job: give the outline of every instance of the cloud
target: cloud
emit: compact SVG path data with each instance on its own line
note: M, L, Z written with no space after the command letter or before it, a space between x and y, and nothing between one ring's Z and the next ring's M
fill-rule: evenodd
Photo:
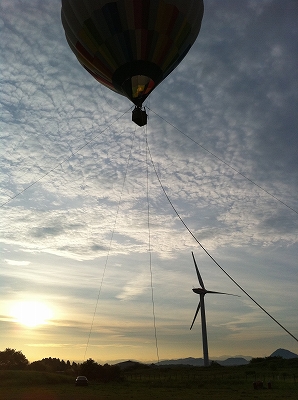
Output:
M141 274L137 274L133 279L133 280L127 283L122 292L116 297L120 299L121 300L126 300L142 295L144 291L148 290L149 289L148 282L148 274L142 273Z
M10 265L19 266L26 266L30 264L30 262L29 261L25 261L9 260L5 260L6 263Z
M52 67L50 80L44 72L43 89L40 93L41 99L33 105L40 82L28 82L27 76L16 93L19 109L31 116L15 126L15 140L8 160L10 164L9 175L17 183L14 189L7 187L5 194L14 194L65 159L62 164L18 201L23 203L25 199L38 208L43 207L48 213L30 229L29 238L53 241L49 251L72 257L95 257L94 249L108 249L106 238L100 243L67 245L63 243L71 231L76 231L83 240L91 224L95 222L93 208L96 201L116 207L121 198L122 211L140 209L140 205L145 203L145 146L140 137L136 137L132 157L128 160L133 136L127 120L122 119L122 125L106 129L107 115L117 114L104 103L96 104L88 91L106 90L94 85L92 80L76 63L68 61L73 57L62 40L57 41L60 33L53 30L49 36L37 40L55 40L55 55L59 54L60 66L45 56L39 66L32 62L36 71ZM163 107L159 110L179 127L182 121L187 121L187 133L241 171L261 184L268 180L268 173L274 174L270 184L276 195L290 201L292 196L288 186L283 183L284 173L267 159L272 158L293 164L296 157L295 147L289 143L288 157L283 157L280 150L282 143L276 130L276 106L280 112L293 114L285 104L290 103L293 95L280 86L268 93L268 85L263 80L264 75L276 82L283 67L290 68L291 63L284 61L290 56L278 36L266 36L257 54L250 54L247 47L242 45L243 37L253 39L266 16L266 9L270 4L258 9L248 3L239 26L238 6L232 12L220 14L211 7L208 12L214 12L214 21L192 50L187 63L183 63L160 87L156 95L156 104L160 103L162 96L166 97L168 110ZM237 241L260 242L267 233L258 219L250 220L256 208L268 209L268 200L260 196L257 188L253 189L251 184L188 140L169 126L158 124L167 135L157 135L154 128L149 141L154 161L171 198L181 203L181 211L188 209L188 220L194 220L199 209L205 214L208 208L212 209L214 217L209 220L209 227L205 226L206 220L197 220L201 228L196 231L200 238L214 237L206 242L210 248L227 245L238 246ZM153 171L151 171L151 194L157 208L163 203L164 214L156 210L156 218L172 221L169 226L173 226L173 218L167 216L171 209L166 203ZM199 64L206 68L205 75L193 82L187 78L198 61L196 55L198 51L202 54ZM101 228L114 223L107 215L108 210L104 207L99 211L97 218ZM230 41L223 42L217 28L228 18L232 19L226 31ZM85 224L69 222L69 218L82 219L77 210L84 205ZM75 85L66 69L67 61L74 73L82 78ZM138 230L130 230L129 240L141 239ZM55 17L48 8L41 6L40 13L49 13L46 19ZM276 242L270 230L266 239L267 244ZM275 106L271 107L260 100L265 98L274 101ZM288 233L283 240L293 243L296 239ZM30 34L33 26L26 24L21 28ZM128 169L124 189L121 193L126 165ZM214 47L219 46L219 52L210 51L210 40ZM16 17L6 11L7 21ZM16 46L25 39L17 35ZM174 82L176 88L173 96L170 88ZM95 137L91 143L76 153L80 148ZM201 113L196 118L190 119L194 112ZM266 144L270 131L270 147ZM53 247L54 237L60 238ZM48 118L53 112L58 118ZM231 40L237 41L233 46L229 46ZM66 82L72 83L65 91ZM292 171L292 183L296 174ZM180 106L187 103L191 108ZM117 220L117 229L122 223ZM155 115L154 124L159 121ZM6 31L10 27L6 21ZM234 30L240 35L235 37ZM217 227L211 226L212 221Z

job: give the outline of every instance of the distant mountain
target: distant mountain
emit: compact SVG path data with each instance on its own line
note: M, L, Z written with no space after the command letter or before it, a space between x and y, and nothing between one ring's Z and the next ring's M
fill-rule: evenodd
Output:
M217 363L223 366L233 366L246 365L250 362L244 358L240 357L236 357L234 358L229 358L225 360L221 361L222 360L217 361Z
M298 355L288 350L280 348L280 349L275 350L270 356L271 357L281 357L285 359L287 359L298 358Z
M204 360L201 358L194 358L190 357L188 358L179 359L165 360L161 361L156 364L156 365L160 366L169 365L184 365L199 366L203 366L204 364Z
M175 366L179 365L188 366L193 366L200 367L204 365L204 360L201 358L197 358L190 357L186 358L174 359L168 360L164 360L159 362L151 365L162 366ZM214 361L223 366L234 366L247 365L252 357L246 357L250 359L249 360L241 356L237 356L233 357L229 357L225 360L219 359L210 361ZM287 359L298 358L298 355L288 350L280 348L273 352L269 357L281 357ZM130 369L139 368L148 368L149 364L143 364L136 361L132 361L128 361L120 362L116 364L122 369L132 368Z
M165 360L161 361L155 365L161 366L172 365L178 365L199 366L203 366L205 361L201 358L196 358L188 357L190 358L179 359L169 360ZM232 357L225 360L212 360L223 366L232 366L245 365L249 363L249 361L244 358L240 357L235 358ZM212 361L211 359L210 362Z
M128 369L133 369L147 367L147 368L149 367L145 364L140 363L140 362L128 360L129 361L120 362L116 364L121 370Z

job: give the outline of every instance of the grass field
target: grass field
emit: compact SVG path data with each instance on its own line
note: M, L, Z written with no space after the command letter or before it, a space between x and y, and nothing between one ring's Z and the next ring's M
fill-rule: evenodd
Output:
M123 381L116 383L101 383L91 382L88 387L75 387L73 377L52 373L25 371L0 371L0 400L6 400L117 400L191 400L196 399L205 400L215 400L280 399L292 399L298 400L298 383L295 375L296 371L283 372L279 375L270 372L248 370L243 367L226 367L217 370L200 368L176 368L156 370L147 369L138 371L126 372ZM255 390L252 384L255 378L264 380L264 388ZM273 388L267 388L270 379Z

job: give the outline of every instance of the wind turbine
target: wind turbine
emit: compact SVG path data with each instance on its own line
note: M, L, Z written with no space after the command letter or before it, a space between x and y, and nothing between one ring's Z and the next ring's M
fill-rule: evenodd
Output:
M189 330L191 330L193 326L200 308L201 310L201 317L202 335L203 349L204 363L204 367L209 366L208 344L207 337L207 332L206 321L205 308L204 297L207 293L220 294L230 295L240 297L236 295L220 292L206 290L202 278L198 269L196 261L192 251L192 255L196 270L199 283L200 283L201 287L192 289L194 293L199 294L200 298L192 323Z

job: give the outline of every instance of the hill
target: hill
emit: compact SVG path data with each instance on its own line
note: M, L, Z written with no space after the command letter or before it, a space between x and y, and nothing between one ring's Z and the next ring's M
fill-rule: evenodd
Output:
M120 362L116 364L121 370L134 369L148 368L148 365L135 361L127 360L129 361Z
M161 366L170 365L184 365L199 366L203 366L204 364L204 360L201 358L195 358L190 357L186 358L180 359L164 360L159 362L155 365Z
M199 367L204 366L204 362L203 358L197 358L190 357L186 358L174 359L167 360L163 360L155 364L157 366L192 366ZM210 362L213 361L223 366L237 366L246 365L250 363L251 357L245 356L246 358L239 356L229 357L223 360L210 360ZM298 355L288 350L280 348L274 351L269 357L280 357L284 359L289 359L298 358ZM126 369L145 368L149 364L144 364L134 361L129 360L122 362L116 364L122 369Z
M189 357L187 358L179 359L165 360L158 362L160 363L155 364L159 366L172 365L180 365L199 366L203 366L204 362L202 358L195 358ZM230 357L224 360L212 360L223 366L236 366L245 365L249 363L248 359L241 357ZM287 359L298 358L298 355L288 350L280 348L274 351L269 357L282 357L283 359Z
M285 359L287 359L298 358L298 355L290 351L285 349L280 348L276 350L269 356L272 357L281 357Z
M217 363L223 366L235 366L246 365L250 362L244 358L240 357L238 357L232 358L234 357L221 361L222 360L217 361Z
M199 366L203 366L205 361L201 358L196 358L188 357L190 358L179 359L169 360L165 360L161 361L155 365L161 366L172 365L178 365ZM249 363L249 361L244 358L240 357L231 357L225 360L212 360L223 366L232 366L245 365ZM212 361L211 359L210 362Z

